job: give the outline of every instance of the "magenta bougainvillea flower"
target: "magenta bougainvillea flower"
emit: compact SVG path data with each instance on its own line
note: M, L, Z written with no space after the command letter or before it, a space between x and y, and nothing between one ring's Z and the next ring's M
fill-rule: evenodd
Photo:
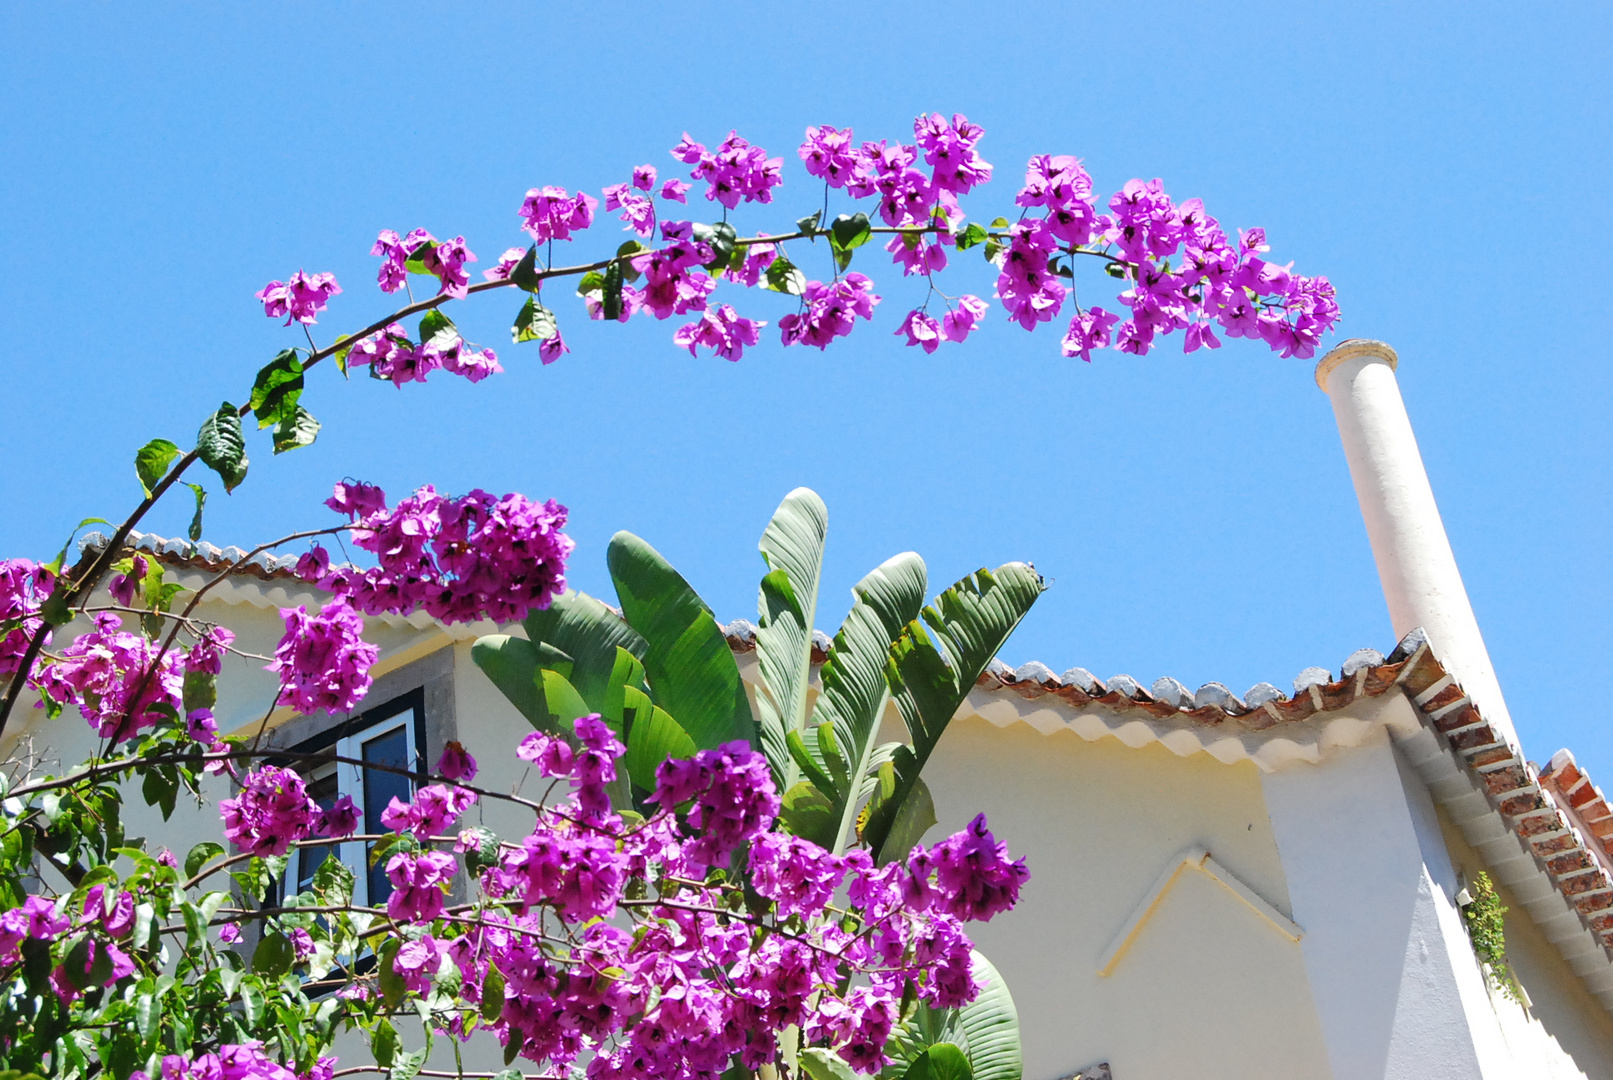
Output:
M288 326L294 321L306 324L316 323L316 314L324 309L329 298L342 292L334 275L330 273L307 274L300 270L293 274L289 282L273 281L254 295L264 304L266 317L277 318L284 315Z
M305 607L279 609L287 628L275 652L275 660L266 667L280 676L282 701L303 713L350 711L364 696L372 682L368 671L378 657L380 649L362 640L363 618L341 597L326 604L318 614L309 614Z

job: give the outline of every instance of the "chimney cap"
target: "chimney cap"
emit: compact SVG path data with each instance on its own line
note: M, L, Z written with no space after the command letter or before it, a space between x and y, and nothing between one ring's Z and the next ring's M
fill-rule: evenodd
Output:
M1370 339L1348 339L1329 351L1318 363L1315 370L1315 378L1318 386L1326 393L1328 379L1335 367L1348 360L1362 356L1380 358L1393 370L1399 365L1396 351L1386 343Z

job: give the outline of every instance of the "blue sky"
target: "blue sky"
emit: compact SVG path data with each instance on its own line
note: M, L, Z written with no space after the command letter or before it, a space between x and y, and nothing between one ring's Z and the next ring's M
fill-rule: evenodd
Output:
M1147 4L821 4L564 5L7 6L0 13L8 60L0 73L0 219L13 257L0 448L7 463L0 551L47 558L82 516L121 517L137 499L132 452L155 435L184 442L221 398L239 401L257 366L298 338L262 316L252 292L298 268L335 271L345 290L316 328L322 340L386 313L368 250L379 228L465 235L484 267L520 238L515 210L529 186L600 189L647 160L668 174L681 132L713 144L732 128L787 160L777 202L735 216L742 229L782 228L821 200L793 154L806 124L853 125L861 138L908 138L915 113L960 111L981 124L998 179L965 204L980 219L1006 212L1028 156L1042 152L1079 154L1103 190L1158 175L1177 199L1198 195L1227 227L1266 226L1276 259L1334 280L1345 315L1337 335L1387 339L1401 352L1401 384L1458 559L1527 750L1539 761L1566 744L1605 782L1613 782L1613 738L1594 703L1610 671L1608 295L1600 234L1612 196L1613 18L1605 5ZM978 338L927 357L889 335L922 292L869 247L857 260L886 296L876 321L828 351L779 348L772 333L738 365L672 347L673 323L590 324L563 288L555 305L574 353L545 369L530 346L506 346L516 301L499 292L455 313L470 338L499 348L508 372L475 387L444 375L403 390L317 368L303 401L326 424L317 445L274 460L260 438L247 485L209 501L207 538L242 545L331 519L319 502L343 475L377 481L395 495L425 483L554 497L571 507L575 585L609 596L603 545L623 527L657 544L725 619L754 614L759 532L782 494L803 483L824 494L832 521L820 626L833 630L861 573L898 550L920 551L936 588L979 566L1030 559L1053 584L1003 658L1246 688L1394 641L1328 404L1303 362L1242 342L1184 357L1175 341L1143 360L1101 352L1090 365L1060 357L1056 331L1027 334L995 314ZM991 295L987 266L957 258L950 289ZM150 528L178 536L190 512L180 505L153 513ZM738 295L744 312L777 323L779 297ZM620 239L604 217L575 249L584 256Z

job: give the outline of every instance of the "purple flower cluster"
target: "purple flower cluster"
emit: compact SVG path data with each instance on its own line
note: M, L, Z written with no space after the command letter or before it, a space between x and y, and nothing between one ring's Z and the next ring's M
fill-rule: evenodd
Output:
M652 198L645 193L653 190L657 176L654 166L646 164L634 168L631 183L621 183L605 187L602 192L605 197L605 210L610 211L622 210L620 218L628 228L644 239L653 235L656 222L656 214Z
M806 311L785 316L778 321L784 345L805 344L825 349L835 338L850 335L856 316L871 321L874 307L882 298L872 292L873 282L860 272L850 272L840 279L828 284L817 281L808 281L803 295Z
M309 614L305 607L279 609L287 627L268 669L279 675L281 688L279 700L305 714L322 710L333 713L348 712L364 697L372 681L368 671L379 656L379 648L362 640L364 620L341 596L326 604L318 614Z
M779 805L765 757L738 740L695 755L692 759L670 759L657 768L655 793L648 799L668 811L688 802L686 816L689 825L700 833L683 848L687 859L710 866L725 864L733 850L765 830L778 813Z
M1307 278L1257 257L1267 250L1264 230L1251 230L1234 245L1197 198L1176 205L1158 181L1131 180L1110 199L1108 215L1094 213L1091 179L1075 157L1041 155L1032 159L1015 203L1027 209L1045 208L1044 217L1026 217L1011 228L1011 241L999 275L997 292L1011 318L1029 329L1056 316L1068 291L1048 266L1050 261L1096 241L1106 246L1132 286L1119 296L1131 315L1125 320L1097 306L1074 314L1062 343L1063 354L1089 360L1091 350L1112 346L1134 355L1147 355L1157 337L1184 329L1184 352L1221 345L1212 328L1218 325L1228 336L1258 338L1285 357L1309 358L1340 316L1333 288L1326 278Z
M254 296L263 303L266 316L272 318L286 316L287 327L294 321L305 324L316 323L316 314L324 309L330 297L342 292L333 273L321 273L309 275L300 270L291 276L290 282L272 281Z
M449 826L477 801L476 793L456 785L430 785L420 789L407 804L394 796L382 813L381 820L386 827L399 833L408 832L423 841L446 832Z
M184 664L187 673L216 676L221 673L224 653L235 640L235 633L226 627L215 626L205 629L186 654Z
M40 608L54 587L55 576L38 564L26 559L0 560L0 679L10 679L20 667L30 641L43 627ZM49 645L48 635L43 644Z
M385 871L394 888L386 903L388 916L396 920L410 922L431 922L443 913L445 888L451 882L457 866L455 859L445 852L426 851L419 853L401 853L393 855L386 864Z
M910 876L904 884L904 899L908 907L920 910L936 907L963 921L989 921L994 915L1012 908L1017 902L1020 890L1029 875L1024 859L1009 860L1006 844L995 840L983 814L977 815L965 830L926 850L915 851L907 861Z
M248 773L243 779L241 793L220 803L226 837L238 851L244 851L260 857L285 855L293 843L308 837L320 808L307 794L303 778L292 770L274 766L265 766Z
M1057 315L1068 292L1048 266L1049 260L1058 249L1058 241L1045 219L1029 218L1012 225L1009 230L1010 242L1003 257L995 291L1007 311L1010 319L1031 331L1038 323L1049 321Z
M40 665L31 681L40 692L60 704L77 706L84 718L102 737L118 743L178 716L183 684L183 658L173 651L160 654L158 646L141 635L123 632L121 616L104 612L93 615L93 628L63 649L54 662Z
M504 371L493 348L476 348L458 337L445 349L431 342L412 343L402 325L394 323L352 344L347 355L349 365L370 366L375 377L387 379L400 388L407 382L425 382L427 374L440 369L475 383L492 374Z
M963 342L984 316L988 308L985 302L976 296L965 294L958 298L957 307L949 311L938 321L921 308L911 311L896 332L896 336L907 335L907 346L921 346L926 353L933 353L942 341Z
M881 868L861 849L842 856L773 829L779 801L765 757L740 741L659 766L648 819L616 814L605 795L626 749L600 716L578 718L567 738L533 732L516 752L544 775L570 783L566 799L539 807L529 836L488 847L486 830L466 829L452 852L479 859L477 915L446 920L446 892L460 865L454 853L434 848L440 834L475 798L459 787L429 786L407 804L394 799L382 822L423 845L392 853L384 867L393 888L385 908L403 936L390 965L408 992L424 997L440 989L440 971L457 968L464 1000L481 1008L477 1024L453 1012L434 1021L460 1040L487 1026L508 1050L557 1072L584 1068L589 1080L649 1080L716 1075L735 1057L751 1070L777 1058L777 1034L795 1024L810 1045L829 1047L859 1073L874 1074L891 1061L885 1050L905 998L951 1009L978 995L964 921L989 918L1013 906L1028 875L978 817L965 831ZM296 774L268 766L246 777L241 795L223 802L225 833L240 850L272 856L318 830L318 814ZM47 903L0 919L0 962L31 932L60 932L61 919ZM93 892L84 912L109 939L127 934L133 899ZM216 1061L173 1059L167 1080L205 1080L208 1070L228 1068L224 1054ZM742 909L728 872L737 851L745 851L748 885L764 903ZM287 930L298 964L315 954L317 930ZM440 771L465 773L470 767L451 746ZM359 509L375 500L358 489L340 500ZM330 1059L323 1060L301 1080L329 1077ZM340 996L363 1002L370 992L357 985ZM235 1066L257 1068L249 1045ZM503 995L496 1007L484 1007L488 993Z
M256 1039L244 1043L220 1045L217 1053L205 1053L193 1056L173 1054L162 1057L160 1078L151 1078L142 1070L133 1071L130 1080L329 1080L335 1062L335 1058L323 1058L307 1075L300 1075L273 1060L263 1050L263 1044Z
M569 240L573 232L585 230L591 226L598 200L582 191L570 196L564 188L553 186L529 189L519 211L523 222L522 227L537 242L542 243L553 240Z
M574 786L574 798L578 814L590 817L602 816L611 809L606 787L617 778L616 761L626 750L598 713L576 719L573 725L576 747L564 740L541 732L534 732L523 739L516 752L519 759L534 763L542 774L549 777L570 779Z
M438 295L447 295L455 299L463 299L468 293L469 275L463 268L465 263L477 261L477 257L469 250L462 235L449 240L439 241L427 230L416 228L401 238L394 230L381 230L370 254L382 257L383 262L378 275L378 283L384 292L394 292L403 287L407 279L409 261L417 262L423 270L437 277L439 281Z
M28 939L50 941L65 933L71 926L71 920L58 912L56 903L43 896L28 896L20 907L9 909L0 915L0 970L19 961L22 942Z
M460 742L452 740L447 742L437 765L437 772L449 780L463 780L468 783L473 781L478 771L477 761Z
M242 780L240 795L220 801L225 836L237 850L260 856L284 855L293 843L312 837L340 838L354 833L358 825L358 810L349 796L340 796L329 809L323 809L307 795L304 779L291 769L274 766L264 766L246 774Z
M306 556L307 566L300 570L366 614L396 613L406 615L420 608L444 622L466 622L487 617L502 622L518 621L534 608L546 608L552 597L564 591L564 564L574 545L563 531L567 509L555 502L535 503L516 493L497 497L477 489L462 497L445 497L426 485L388 510L382 490L365 484L338 484L327 506L354 519L351 534L357 546L376 555L379 565L373 568L329 567L328 555Z
M745 346L755 346L759 339L760 329L766 325L766 321L757 321L739 316L732 306L723 303L714 310L707 309L699 319L680 328L674 335L674 343L687 348L692 356L696 356L698 346L708 346L720 357L732 361L741 360Z
M740 201L768 203L772 202L772 188L782 184L782 158L769 158L765 151L732 132L713 152L695 141L685 132L679 144L671 150L672 157L685 164L692 165L691 177L708 183L706 197L729 209L736 208Z
M710 245L694 240L690 234L688 222L667 222L662 225L663 237L674 241L666 247L642 253L630 260L632 267L644 277L642 287L623 286L623 319L636 310L647 310L658 319L705 310L707 298L716 286L716 279L702 272L703 266L715 257ZM590 313L602 318L602 311L594 307Z

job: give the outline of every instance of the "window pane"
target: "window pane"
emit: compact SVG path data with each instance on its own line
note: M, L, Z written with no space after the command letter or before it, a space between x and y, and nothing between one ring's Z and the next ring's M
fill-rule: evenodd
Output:
M412 797L412 783L407 777L396 774L366 770L363 777L366 832L377 833L387 831L380 818L393 797L407 803ZM362 744L362 758L367 763L408 770L413 764L408 760L406 728L399 727ZM371 906L381 906L390 895L392 888L383 864L368 869L368 901Z

